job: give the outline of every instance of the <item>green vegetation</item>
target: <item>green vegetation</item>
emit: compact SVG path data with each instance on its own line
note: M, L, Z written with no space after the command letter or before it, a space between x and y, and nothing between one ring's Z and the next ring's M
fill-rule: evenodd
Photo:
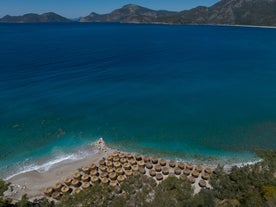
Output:
M234 166L228 173L224 172L220 166L215 171L210 180L213 189L202 189L199 194L193 195L192 187L188 180L184 180L173 177L168 178L158 185L152 178L144 175L132 176L125 180L121 185L114 188L108 185L98 184L94 185L88 189L72 196L63 196L62 200L56 204L50 202L45 199L40 201L38 206L28 202L27 197L23 196L21 201L12 205L10 200L5 200L1 198L0 203L0 207L6 207L10 206L19 207L39 206L44 207L50 207L101 206L122 207L126 206L159 207L212 207L240 207L257 207L262 206L271 207L276 206L276 151L261 151L257 154L264 160L251 166L246 166L239 168ZM0 196L9 186L0 180Z

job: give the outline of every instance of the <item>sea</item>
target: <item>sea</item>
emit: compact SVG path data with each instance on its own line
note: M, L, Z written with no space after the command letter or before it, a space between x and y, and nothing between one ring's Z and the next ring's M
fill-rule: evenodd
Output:
M116 149L190 162L221 164L250 163L260 159L255 154L256 150L276 149L276 29L268 28L217 26L98 23L45 23L41 24L0 24L0 177L7 178L19 173L31 170L43 171L62 161L76 161L94 152L89 146L101 137L111 146Z

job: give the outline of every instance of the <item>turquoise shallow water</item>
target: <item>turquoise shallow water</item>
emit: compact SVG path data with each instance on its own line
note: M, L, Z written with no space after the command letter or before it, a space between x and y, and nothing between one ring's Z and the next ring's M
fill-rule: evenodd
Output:
M77 159L84 156L86 152L83 148L101 136L111 145L122 149L186 160L199 160L217 163L222 160L231 163L252 161L256 159L252 152L256 147L276 149L276 119L276 46L276 29L231 27L109 24L0 24L0 151L0 176L5 177L22 170L34 169L43 164L43 169L62 159Z

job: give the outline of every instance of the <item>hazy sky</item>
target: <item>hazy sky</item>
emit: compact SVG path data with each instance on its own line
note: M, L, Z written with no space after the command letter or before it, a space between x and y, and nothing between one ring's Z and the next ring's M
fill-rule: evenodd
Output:
M0 15L1 17L7 14L14 15L19 15L27 13L42 13L52 11L60 14L66 17L72 18L76 17L85 16L92 12L102 13L106 13L118 8L126 4L136 4L153 9L165 9L174 11L178 11L192 8L199 5L209 6L215 3L220 0L0 0Z

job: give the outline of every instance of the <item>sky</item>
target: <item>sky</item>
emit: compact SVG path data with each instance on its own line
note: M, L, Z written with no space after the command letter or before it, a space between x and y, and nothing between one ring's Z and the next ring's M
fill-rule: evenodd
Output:
M39 14L47 12L55 12L63 16L70 18L75 18L83 16L87 16L89 13L94 12L102 14L110 12L115 9L119 8L126 4L136 4L152 9L162 9L174 11L180 11L185 9L189 9L201 5L206 6L210 6L219 1L220 0L0 0L0 17L1 17L7 14L12 15L21 15L27 13L37 13Z

